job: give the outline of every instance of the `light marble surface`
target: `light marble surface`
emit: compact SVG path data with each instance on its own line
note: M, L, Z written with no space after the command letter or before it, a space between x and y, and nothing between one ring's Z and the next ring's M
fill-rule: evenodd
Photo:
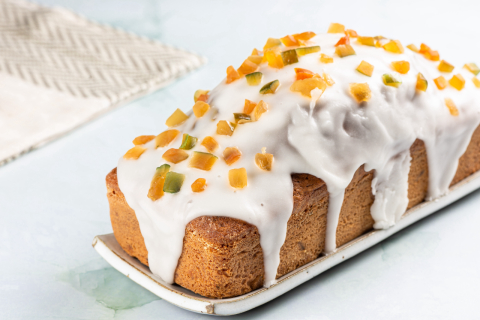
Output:
M261 47L268 36L278 36L308 30L324 32L331 21L341 22L363 34L372 35L379 34L400 39L404 43L425 41L449 61L457 65L469 61L480 63L480 49L478 19L479 5L472 1L279 1L269 3L258 1L211 1L41 0L41 4L65 6L94 20L109 24L202 54L210 60L206 66L162 90L122 107L58 140L5 166L0 169L0 319L198 319L209 317L190 313L157 298L114 270L96 254L90 245L94 235L111 232L104 183L104 177L130 145L132 138L141 134L156 134L164 129L164 118L177 108L191 108L193 92L199 88L212 88L223 76L228 64L238 65L254 46ZM480 260L478 253L480 238L480 190L476 192L352 259L267 304L233 319L474 319L479 317L478 301L480 297Z

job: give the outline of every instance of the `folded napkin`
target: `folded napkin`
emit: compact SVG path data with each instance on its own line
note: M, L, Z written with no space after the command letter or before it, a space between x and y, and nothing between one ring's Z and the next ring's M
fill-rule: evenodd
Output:
M57 8L47 8L31 3L18 0L0 0L0 166L26 152L58 137L112 108L164 86L175 79L203 64L205 59L197 55L106 26L89 21L66 10Z

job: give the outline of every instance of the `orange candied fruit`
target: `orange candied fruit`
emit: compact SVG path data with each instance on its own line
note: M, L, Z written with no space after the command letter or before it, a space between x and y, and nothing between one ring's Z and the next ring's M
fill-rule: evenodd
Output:
M223 152L223 157L226 164L230 166L231 165L240 159L242 154L238 147L227 147Z
M202 192L205 190L206 186L206 179L202 178L198 178L192 183L191 187L192 191L198 193L198 192Z
M371 46L375 46L375 38L373 37L364 37L360 36L356 38L358 42L359 43L363 45Z
M262 170L267 171L271 171L272 166L273 162L274 159L273 154L266 153L266 147L262 147L262 153L257 153L255 156L255 162L258 167Z
M332 77L328 74L324 72L322 76L323 80L326 82L328 86L331 86L336 83L335 82Z
M227 76L226 83L228 84L236 80L240 79L240 74L232 67L234 66L229 66L227 69Z
M235 128L235 124L232 123L224 120L222 120L217 123L217 129L216 133L220 135L226 135L231 136L233 133Z
M201 144L203 146L210 152L214 152L219 146L218 142L212 137L210 136L208 136L204 138Z
M474 76L472 79L472 81L477 88L480 88L480 80L476 77Z
M362 60L360 64L357 68L356 70L365 75L371 77L372 73L373 75L374 66L367 62L363 60Z
M448 73L453 71L454 70L454 66L453 65L449 63L444 60L441 60L438 66L438 70L442 72L446 72Z
M343 45L350 44L350 38L347 36L345 36L341 38L340 39L335 45L335 47L340 46L338 45Z
M434 81L438 89L441 90L445 89L447 85L447 83L446 79L442 76L439 77L434 79Z
M315 36L317 35L313 32L309 31L301 33L292 35L297 41L305 41L309 40Z
M207 90L203 90L199 89L195 91L194 96L194 102L201 101L202 101L206 102L208 99L208 93L211 91Z
M193 112L197 118L200 118L204 116L206 112L210 109L210 105L208 103L198 100L193 107Z
M254 109L257 104L247 99L245 99L244 109L244 113L248 114L252 113Z
M421 43L420 48L418 51L419 53L423 54L429 51L431 51L431 48L425 44L423 43Z
M258 120L261 116L263 113L267 112L269 107L267 103L262 100L261 100L255 107L253 111L252 120L254 121L258 121Z
M346 35L352 38L354 38L358 37L358 35L356 31L351 29L346 29L345 32Z
M140 146L135 146L127 151L123 157L124 159L129 160L137 160L147 149Z
M258 70L259 66L255 63L248 59L247 58L237 70L239 74L243 74L244 75L252 73Z
M330 33L345 33L345 26L341 24L337 23L331 23L327 32Z
M449 84L453 87L459 91L463 89L465 85L465 80L461 74L456 74L449 80Z
M265 53L265 57L268 64L271 67L279 69L284 67L284 65L282 57L280 52L276 50L270 50Z
M294 68L296 75L296 80L301 80L314 77L315 75L316 74L311 71L306 69L300 68Z
M155 148L164 147L170 144L180 133L181 132L175 129L171 129L163 132L157 136L156 135L155 142Z
M406 46L407 48L414 52L419 53L419 50L417 46L413 44L410 44Z
M418 73L417 77L416 88L416 89L420 91L424 91L425 92L428 86L428 83L426 79L423 75L424 74Z
M166 164L164 164L161 166L156 168L156 170L154 176L151 181L150 188L147 195L152 201L155 201L161 198L164 194L163 188L164 186L166 175L170 170L170 165Z
M304 96L310 98L311 98L311 91L316 88L320 89L323 93L324 92L327 86L327 85L324 80L320 78L314 77L315 78L311 78L300 80L295 81L290 88L291 91L300 93Z
M233 169L229 170L229 180L230 186L237 189L241 189L247 186L247 173L245 168L241 168L237 169Z
M386 51L394 53L399 53L399 54L404 52L404 49L402 45L399 40L390 40L389 42L383 45L383 47Z
M210 171L213 166L218 158L214 155L209 153L194 151L188 166L195 168L206 171Z
M369 87L368 83L351 83L349 87L350 87L350 93L355 100L359 103L370 100L371 96L371 91Z
M346 44L344 45L340 45L336 47L335 52L338 56L342 57L342 58L347 56L354 55L356 54L353 48L350 44Z
M154 139L156 137L153 135L142 135L137 137L132 141L135 146L140 145L142 145Z
M162 155L162 158L169 162L171 162L175 164L183 161L187 159L189 156L187 152L183 150L179 149L172 148L168 150Z
M395 61L391 63L394 70L401 74L407 74L410 69L410 63L407 61Z
M439 61L440 59L440 57L438 51L430 50L424 53L424 57L428 59L428 60L435 61Z
M295 46L299 46L300 44L298 40L294 37L291 35L287 35L286 37L280 38L281 42L287 47Z
M448 98L445 98L445 103L449 111L452 116L458 116L459 114L458 108L456 106L452 99Z
M322 53L320 56L320 62L323 63L327 63L325 64L332 63L333 63L333 57L327 55Z
M179 109L177 108L174 112L166 121L166 125L169 127L174 127L179 125L186 121L189 117Z

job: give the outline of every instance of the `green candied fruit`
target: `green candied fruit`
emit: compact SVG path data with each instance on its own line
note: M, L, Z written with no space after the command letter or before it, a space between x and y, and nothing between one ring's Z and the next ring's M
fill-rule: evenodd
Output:
M192 149L196 144L198 139L198 138L191 136L187 134L184 134L183 137L182 143L179 149L188 150Z
M248 84L251 86L255 86L260 84L263 76L264 75L260 72L255 72L248 74L245 76Z
M275 80L266 84L261 88L259 92L262 94L264 94L275 93L279 86L280 85L279 80Z
M248 122L251 122L252 120L250 115L245 113L234 113L235 123L240 124Z
M297 48L295 49L298 56L302 56L308 54L318 52L320 51L320 46L314 46L310 47L303 47Z
M169 172L166 174L165 183L164 181L163 191L166 192L171 193L175 193L179 192L183 184L186 175L174 172Z
M293 50L288 50L281 53L281 55L283 62L284 65L289 65L294 63L298 63L298 58L297 54L296 49L291 49Z
M402 83L400 79L391 74L384 74L382 77L384 84L388 86L392 86L398 88Z

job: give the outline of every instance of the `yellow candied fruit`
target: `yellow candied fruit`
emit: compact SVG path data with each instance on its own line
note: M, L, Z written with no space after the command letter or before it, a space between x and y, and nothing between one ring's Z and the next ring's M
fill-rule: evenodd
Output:
M260 72L254 72L250 74L245 75L246 79L248 85L253 86L259 85L261 83L263 76L264 75Z
M299 42L296 38L291 35L287 35L286 37L280 38L281 42L287 47L295 46L299 46Z
M472 81L477 88L480 88L480 81L477 77L473 77L472 80Z
M226 135L231 136L233 133L235 128L233 123L223 120L222 120L217 123L217 129L216 133L220 135Z
M227 147L223 152L223 157L226 164L230 166L231 165L240 159L242 154L238 147Z
M323 63L327 63L325 64L332 63L333 63L333 57L331 57L327 55L322 53L320 56L320 62Z
M275 50L271 50L267 52L266 51L265 56L266 60L269 66L275 68L279 69L284 67L283 60L281 55L282 54Z
M480 68L474 63L468 63L464 65L464 69L465 68L469 71L475 75L478 75L480 72Z
M438 66L438 70L442 72L446 72L448 73L453 71L454 70L454 66L453 65L449 63L444 60L441 60Z
M272 166L274 157L273 158L273 154L266 153L266 147L262 148L262 153L257 153L255 156L255 162L258 167L262 170L267 171L271 171Z
M352 38L354 38L358 37L358 35L356 31L351 29L346 29L345 32L346 35Z
M419 53L419 50L417 46L413 44L410 44L406 46L407 48L414 52Z
M189 166L195 168L206 171L210 171L213 166L218 158L214 155L209 153L194 151L191 159L189 163Z
M363 60L362 61L356 70L365 75L371 77L373 73L374 67L374 66L367 62Z
M264 94L274 94L277 90L280 85L280 84L279 80L275 80L266 84L260 89L259 93Z
M135 146L140 145L142 145L154 139L156 137L153 135L142 135L137 137L132 141Z
M140 146L135 146L127 151L123 157L124 159L129 160L137 160L147 149Z
M230 186L237 189L241 189L247 186L247 173L245 168L241 168L237 169L233 169L229 170L229 180Z
M202 192L205 190L206 186L206 179L202 178L198 178L192 183L191 187L192 191L198 193L198 192Z
M183 150L179 149L172 148L168 150L162 155L163 159L169 162L171 162L175 164L183 161L187 159L189 156L187 152Z
M206 112L210 109L210 105L207 103L203 101L197 101L193 107L193 112L197 118L200 118L204 116Z
M442 76L439 77L434 79L434 82L439 90L442 90L446 88L447 84L447 83L446 79Z
M204 138L201 144L203 146L210 152L214 152L219 146L218 142L212 137L210 136L208 136Z
M291 35L294 37L294 38L300 41L305 41L309 40L315 36L316 34L314 32L308 31L309 32L305 32L298 34Z
M280 39L272 38L268 38L267 42L266 43L263 48L263 49L265 52L270 49L275 48L281 45L282 44Z
M395 61L391 63L394 70L401 74L407 74L410 69L410 63L407 61Z
M363 45L371 46L375 46L375 38L373 37L364 37L360 36L356 38L358 42L359 43Z
M452 116L458 116L459 114L458 108L456 106L452 99L448 98L445 98L445 103L449 111Z
M262 63L263 59L263 57L259 55L252 55L247 58L247 59L257 65L260 65Z
M243 74L244 75L252 73L258 70L258 68L259 68L257 64L253 62L248 59L247 58L237 70L239 74Z
M292 85L290 88L291 91L300 93L304 96L310 98L311 98L311 91L316 88L321 89L322 93L326 90L327 85L324 80L320 78L314 77L315 78L311 78L300 80L296 80Z
M258 121L262 114L268 111L269 107L269 105L265 102L262 99L255 107L253 111L252 118L253 121Z
M166 125L169 127L174 127L179 125L186 121L189 117L179 109L177 108L174 112L166 121Z
M424 56L425 58L432 61L439 61L440 59L440 57L438 51L430 50L426 52L425 51Z
M208 93L211 91L207 90L203 90L199 89L195 91L194 96L194 102L196 102L200 100L206 102L206 101L208 98Z
M328 74L324 72L322 76L323 80L326 82L328 86L331 86L336 83L335 82L332 77Z
M229 66L227 69L227 76L226 83L228 84L236 80L240 79L240 74L232 67L234 66Z
M257 55L261 56L262 55L262 51L257 50L259 49L254 48L252 51L251 55L257 56Z
M356 54L352 46L348 44L344 44L346 45L340 45L336 47L335 52L338 56L342 57L342 58L347 56L354 55Z
M295 50L297 54L297 56L302 56L313 53L318 52L321 50L320 46L312 46L310 47L304 47L296 48Z
M345 26L341 24L337 23L331 23L327 32L330 33L345 33Z
M390 74L383 74L382 78L385 85L390 86L397 88L402 84L401 80L394 75Z
M424 91L425 92L428 86L428 82L427 81L423 75L424 74L418 73L417 77L416 88L416 89L420 91Z
M163 165L159 167L157 167L153 178L152 179L151 183L150 188L147 195L152 201L155 201L161 198L164 194L163 188L164 186L166 175L170 170L170 165L166 164Z
M253 121L251 116L249 114L243 113L234 113L234 115L235 123L240 124L248 123Z
M181 132L175 129L170 129L172 130L167 130L155 137L155 148L164 147L170 144L180 133Z
M459 91L463 89L465 85L465 80L461 74L456 74L449 80L449 84L453 87Z
M254 109L257 104L247 99L245 99L244 109L244 113L248 114L252 113Z
M389 42L383 45L383 47L386 51L394 53L403 53L404 51L404 49L402 45L399 40L390 40Z
M355 100L359 103L369 101L371 97L371 91L369 87L368 83L352 83L349 85L350 89L350 93Z

